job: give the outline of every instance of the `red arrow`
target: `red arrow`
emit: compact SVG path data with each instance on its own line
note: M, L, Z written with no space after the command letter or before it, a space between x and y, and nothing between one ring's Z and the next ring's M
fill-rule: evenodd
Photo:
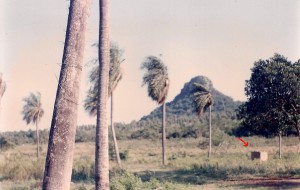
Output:
M243 146L247 147L249 143L245 141L241 138L237 138L245 144Z

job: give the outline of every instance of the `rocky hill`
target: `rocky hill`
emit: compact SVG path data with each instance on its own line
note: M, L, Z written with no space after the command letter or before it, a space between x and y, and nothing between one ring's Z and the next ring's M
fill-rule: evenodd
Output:
M194 89L193 83L199 83L203 85L207 84L211 92L214 99L214 103L212 107L212 112L215 114L224 115L232 117L236 116L235 115L235 109L242 103L238 101L234 101L231 97L225 95L213 87L211 80L204 76L196 76L186 83L185 84L181 91L172 101L167 103L167 118L193 117L196 116L195 104L194 104L192 95L191 91ZM161 106L153 110L150 114L145 116L141 118L141 121L145 121L155 119L161 118Z

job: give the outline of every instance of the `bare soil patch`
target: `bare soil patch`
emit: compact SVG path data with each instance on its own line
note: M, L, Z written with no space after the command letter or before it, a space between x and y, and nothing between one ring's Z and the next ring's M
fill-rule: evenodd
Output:
M258 178L256 179L248 179L236 181L228 181L224 183L224 185L232 187L254 188L273 189L300 189L300 178Z

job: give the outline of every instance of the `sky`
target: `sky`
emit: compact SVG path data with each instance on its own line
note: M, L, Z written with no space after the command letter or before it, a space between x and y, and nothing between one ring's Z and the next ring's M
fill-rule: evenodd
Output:
M145 57L151 55L160 56L168 68L170 81L170 88L167 101L172 101L179 92L185 83L195 76L202 75L209 77L212 81L215 88L236 100L245 101L246 97L244 91L245 80L249 80L254 62L260 59L268 59L276 53L282 54L292 61L300 60L300 1L293 0L159 0L111 0L110 6L111 36L111 41L117 43L124 51L125 60L122 64L124 74L114 94L115 104L115 121L128 123L150 113L158 105L148 97L146 87L142 87L143 71L139 69ZM41 129L50 128L53 108L61 64L67 21L69 1L53 0L28 0L24 1L16 0L0 0L0 70L7 85L7 89L1 101L0 120L0 131L14 131L35 129L35 125L27 125L22 119L21 111L24 104L23 100L31 92L40 92L42 96L42 104L45 112L40 124ZM88 76L91 66L88 62L97 57L97 48L90 46L98 40L98 1L92 0L86 35L86 39L80 97L80 102L83 102L89 87ZM78 125L95 123L96 118L90 116L85 112L81 103L78 110Z

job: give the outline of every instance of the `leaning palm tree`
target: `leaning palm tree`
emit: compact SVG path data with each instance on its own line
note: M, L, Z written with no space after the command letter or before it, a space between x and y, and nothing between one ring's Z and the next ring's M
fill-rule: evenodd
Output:
M43 190L65 190L70 189L70 184L72 171L73 159L75 144L75 135L76 133L79 97L81 76L85 43L85 35L87 27L87 20L90 9L90 0L70 0L70 4L65 39L62 61L60 73L54 106L49 138L48 148L45 166L43 182Z
M111 98L111 127L114 144L115 148L115 152L118 166L121 167L121 162L115 131L113 119L113 97L114 91L116 88L119 82L122 78L122 71L120 65L124 60L122 57L123 51L115 44L111 44L110 51L110 60L109 81L109 91L108 89L109 94L108 94ZM91 72L89 77L91 84L92 82L92 87L89 89L84 105L85 110L88 111L91 116L96 116L97 112L97 105L98 85L99 67L94 67Z
M3 81L2 77L2 73L0 73L0 112L1 110L1 100L6 90L6 85L5 81Z
M116 88L119 82L122 78L122 71L120 65L124 60L125 59L121 60L122 52L118 47L118 46L114 44L115 45L111 45L110 52L110 62L109 81L109 94L111 98L111 125L112 133L115 149L115 153L117 161L118 166L121 167L121 161L116 137L113 119L113 97L114 91Z
M143 85L148 85L148 96L150 97L159 104L162 104L162 162L164 166L166 163L166 147L165 143L166 135L165 129L166 107L165 101L167 97L169 86L169 79L168 75L167 68L162 61L158 58L154 56L150 56L146 58L146 59L142 64L141 69L146 69L146 73L143 77Z
M41 100L41 95L38 91L36 95L32 93L27 97L22 100L26 103L25 104L23 107L22 113L23 115L23 120L28 124L32 123L36 125L36 135L37 153L37 157L39 160L39 135L38 128L40 120L44 114L44 111L42 107Z
M211 156L211 106L213 102L212 94L211 93L208 89L208 87L204 87L204 86L198 83L194 83L194 88L193 95L196 107L196 110L199 117L202 116L205 111L209 108L209 145L208 158L212 157Z

